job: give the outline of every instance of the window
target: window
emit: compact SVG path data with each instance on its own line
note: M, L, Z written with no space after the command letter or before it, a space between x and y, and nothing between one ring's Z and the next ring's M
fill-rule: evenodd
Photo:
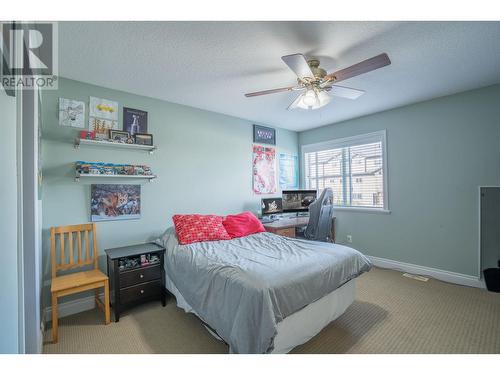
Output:
M379 209L387 209L387 189L386 178L387 174L386 165L386 131L382 131L374 133L334 140L317 144L303 145L302 154L304 162L305 182L306 188L322 190L327 187L332 188L334 195L334 205L349 207L359 207Z

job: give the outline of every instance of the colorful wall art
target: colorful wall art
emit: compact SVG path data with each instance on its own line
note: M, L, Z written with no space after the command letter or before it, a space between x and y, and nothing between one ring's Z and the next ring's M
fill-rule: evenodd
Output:
M95 139L109 139L109 130L118 130L118 122L110 120L97 118L95 117L89 117L89 131L95 133Z
M141 185L127 185L105 184L93 184L91 187L91 222L118 220L140 219L141 215Z
M288 189L298 189L299 185L298 170L298 156L290 154L280 153L279 156L279 182L281 190Z
M118 121L118 102L100 98L92 97L91 95L90 99L89 110L89 117L97 117L103 119L114 121Z
M133 136L138 133L147 133L148 113L144 111L125 107L123 109L123 130L129 132L131 136Z
M276 129L258 125L253 124L253 139L254 143L263 143L272 145L276 145Z
M275 148L255 145L253 145L253 191L257 194L271 194L276 192L275 156Z

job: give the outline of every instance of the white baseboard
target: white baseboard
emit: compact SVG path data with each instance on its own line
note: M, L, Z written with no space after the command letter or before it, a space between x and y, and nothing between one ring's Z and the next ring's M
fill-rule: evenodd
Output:
M429 276L436 279L447 282L461 285L479 288L485 288L484 281L477 277L453 272L439 269L421 266L392 260L388 259L370 256L370 258L375 266L382 268L386 268L415 274Z
M58 304L58 317L60 318L93 309L96 307L94 295L80 298L66 302ZM52 309L49 305L44 312L45 322L52 321ZM104 296L102 292L99 298L103 299Z
M484 281L476 277L468 275L427 267L392 260L388 259L370 256L369 257L375 266L415 274L429 276L436 279L455 284L479 288L485 288ZM96 308L95 303L94 296L88 296L58 304L59 318L75 314ZM44 315L45 317L45 322L52 321L51 308L50 306L45 309ZM103 293L99 296L103 299Z

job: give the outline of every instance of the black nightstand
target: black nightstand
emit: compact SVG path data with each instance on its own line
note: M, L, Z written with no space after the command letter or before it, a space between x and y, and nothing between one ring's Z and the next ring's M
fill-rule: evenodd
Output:
M161 301L162 305L166 305L164 259L165 248L154 243L141 244L109 249L105 250L107 257L107 267L110 284L110 296L115 318L115 323L119 321L120 314L123 310L144 302L157 299Z

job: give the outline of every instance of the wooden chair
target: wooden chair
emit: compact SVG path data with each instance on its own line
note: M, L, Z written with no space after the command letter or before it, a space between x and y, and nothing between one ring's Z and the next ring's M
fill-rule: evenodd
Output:
M68 295L89 290L95 289L95 297L96 305L103 309L105 314L105 323L109 325L110 321L109 281L107 276L98 269L98 263L96 237L96 228L95 223L91 224L74 225L51 228L51 258L52 280L51 286L52 302L52 335L54 344L58 341L58 298ZM57 276L58 271L68 270L93 265L93 269L84 271ZM104 304L99 300L99 288L104 287ZM56 253L56 236L59 236L59 257ZM92 232L92 255L90 249L89 232ZM65 238L67 239L67 251L66 253ZM76 238L76 249L74 249L75 236ZM81 253L84 246L84 254Z

